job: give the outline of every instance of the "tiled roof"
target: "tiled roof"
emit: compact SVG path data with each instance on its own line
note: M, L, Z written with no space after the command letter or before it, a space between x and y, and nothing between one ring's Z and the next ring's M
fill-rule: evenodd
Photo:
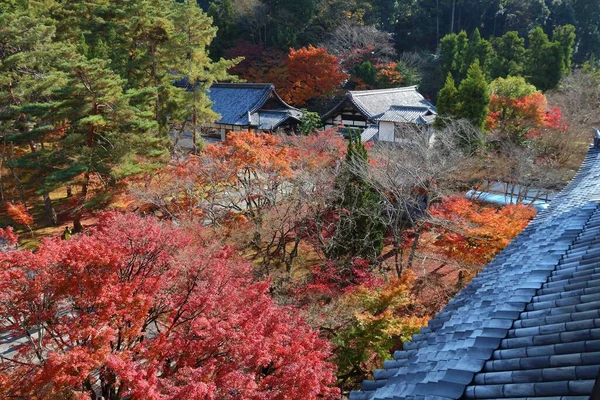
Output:
M363 391L350 393L350 400L377 399L425 399L429 400L509 398L559 400L589 399L600 364L600 148L591 148L577 176L552 202L548 209L539 213L523 232L502 252L425 327L400 351L395 352L394 359L384 363L384 369L374 371L375 381L363 381Z
M368 142L372 140L377 140L376 136L378 135L379 131L378 126L376 125L369 125L361 134L361 142Z
M212 104L212 110L221 116L216 122L220 124L257 127L266 130L276 129L283 122L290 118L299 121L303 114L301 111L285 103L276 92L273 84L267 83L215 83L210 88L207 94ZM282 109L276 110L260 110L269 99L275 99ZM190 89L191 86L187 78L183 78L174 83L179 87ZM261 118L260 114L265 113L265 121L258 122ZM281 113L287 113L284 117Z
M245 83L220 83L212 85L208 93L209 98L213 104L212 109L222 117L217 122L221 124L238 125L246 126L251 124L250 115L263 106L275 89L272 84L265 84L255 83L251 84Z
M383 121L403 122L407 122L405 117L410 120L426 115L428 113L436 113L436 108L419 93L416 86L410 86L397 88L359 91L350 91L342 101L322 117L325 120L343 108L343 106L349 102L369 120L373 122L377 121L384 117ZM419 115L413 116L415 112Z
M379 121L383 121L399 123L405 123L426 124L431 118L424 119L427 117L431 117L435 118L436 112L430 108L424 107L400 106L392 106L382 114L375 117L374 120Z
M284 123L288 120L291 119L298 121L302 118L302 112L292 109L287 110L276 110L260 111L257 113L253 114L253 122L256 118L256 121L252 124L259 127L259 129L266 130L274 130L280 127Z
M403 106L408 107L424 107L435 111L435 107L422 96L417 90L416 86L375 90L355 91L350 91L349 96L351 100L368 118L373 119L389 110L390 108Z

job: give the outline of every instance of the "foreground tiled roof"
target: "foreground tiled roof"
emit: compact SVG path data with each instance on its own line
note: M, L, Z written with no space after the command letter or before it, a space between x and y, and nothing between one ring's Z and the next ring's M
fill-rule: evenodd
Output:
M384 369L374 371L375 381L363 381L363 391L350 393L350 400L377 399L522 399L570 400L589 399L600 367L600 150L592 147L577 176L552 202L549 208L539 214L517 238L502 252L424 328L400 351L395 352L394 359L384 363Z

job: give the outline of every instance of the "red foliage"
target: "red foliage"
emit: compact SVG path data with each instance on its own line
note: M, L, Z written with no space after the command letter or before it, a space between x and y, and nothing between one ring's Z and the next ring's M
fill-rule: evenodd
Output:
M10 218L16 223L21 225L30 226L34 221L33 217L22 203L13 204L11 201L6 203L7 212Z
M10 226L8 226L8 227L4 229L0 228L0 238L4 239L10 246L14 246L17 243L18 239L18 235L14 233L14 229Z
M555 129L560 130L564 132L568 129L568 125L563 121L562 116L562 110L558 107L551 107L545 112L544 122L544 126L551 129Z
M290 49L286 62L287 70L287 75L285 80L281 83L280 92L285 101L298 105L304 105L310 98L328 96L347 79L347 74L343 72L340 66L338 58L327 53L326 49L311 46L303 47L297 50Z
M296 290L296 295L297 299L303 302L316 296L320 298L326 297L331 298L336 297L346 292L354 290L358 286L365 288L379 287L383 284L383 280L372 273L372 267L368 260L358 258L353 260L351 265L344 267L337 265L332 261L325 262L322 266L314 267L311 271L311 282L303 286Z
M505 96L491 95L490 110L487 122L487 129L491 129L500 128L506 131L517 131L520 133L527 133L528 130L542 126L544 123L547 104L545 96L541 93L535 93L530 95L515 99Z
M342 70L338 58L327 53L326 49L312 46L296 49L290 49L288 54L275 50L267 49L263 46L242 41L237 43L234 47L226 52L226 56L232 58L241 56L245 59L229 72L251 82L267 82L275 84L277 91L285 101L295 105L304 105L306 101L314 97L321 97L329 95L344 82L347 76Z
M101 215L98 226L87 235L78 235L68 241L44 240L36 252L18 251L0 254L0 335L17 338L31 336L31 340L16 340L0 367L0 397L41 398L91 398L93 387L105 398L136 399L211 399L221 398L272 399L296 398L299 392L305 399L336 398L338 390L329 386L335 381L332 365L325 361L330 354L328 345L289 308L276 306L268 294L268 283L251 281L251 266L236 258L228 248L216 249L196 246L186 231L160 223L155 219L113 213Z

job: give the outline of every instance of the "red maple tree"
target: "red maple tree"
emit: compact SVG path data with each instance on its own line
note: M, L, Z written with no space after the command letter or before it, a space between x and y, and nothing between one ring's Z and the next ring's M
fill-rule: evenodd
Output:
M329 346L290 309L276 306L268 294L269 283L251 281L250 266L236 258L230 249L198 245L187 232L151 218L143 218L130 214L102 214L98 226L86 235L78 235L68 241L44 240L36 252L26 251L0 252L0 337L14 338L0 365L0 398L21 398L136 399L248 399L337 398L339 391L330 386L335 380L332 365L325 360L330 354Z
M287 69L286 74L279 84L282 97L287 101L296 105L304 105L310 98L328 96L345 81L348 77L346 73L342 71L338 58L327 53L326 49L317 47L309 46L296 50L290 49L286 62Z

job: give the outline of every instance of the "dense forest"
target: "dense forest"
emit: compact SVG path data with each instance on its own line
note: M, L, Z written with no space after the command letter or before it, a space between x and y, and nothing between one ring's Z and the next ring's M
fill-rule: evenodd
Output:
M588 147L593 127L600 127L600 3L596 0L199 0L0 0L0 398L65 399L338 399L346 395L425 324L527 225L537 210L525 201L529 190L537 198L562 188L576 172ZM399 124L392 143L363 143L355 131L342 136L338 127L324 130L320 116L350 90L394 88L415 85L438 110L433 124ZM236 131L214 145L201 140L203 124L218 119L206 92L216 82L271 82L285 101L305 111L297 133ZM491 205L465 196L466 191L486 191L500 181L518 204ZM173 133L191 132L199 138L192 151L181 151L171 140Z

